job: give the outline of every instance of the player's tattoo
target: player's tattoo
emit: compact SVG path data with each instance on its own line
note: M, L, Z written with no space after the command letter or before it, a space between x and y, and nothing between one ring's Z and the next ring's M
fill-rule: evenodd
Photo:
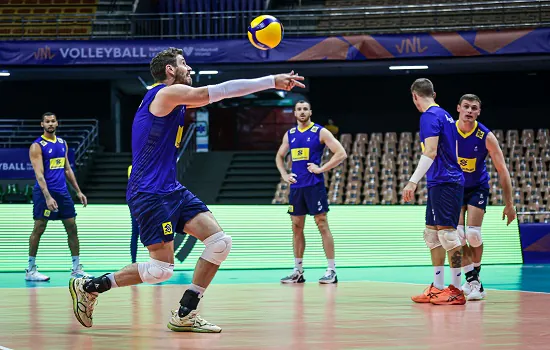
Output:
M460 250L453 253L453 255L451 257L451 267L454 268L460 268L462 265L462 253Z

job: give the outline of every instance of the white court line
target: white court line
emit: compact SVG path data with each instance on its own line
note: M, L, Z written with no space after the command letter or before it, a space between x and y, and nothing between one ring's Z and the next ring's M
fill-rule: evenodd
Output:
M424 283L403 282L389 281L361 280L356 280L352 281L339 282L338 284L346 283L345 284L353 283L370 282L377 283L400 284L423 286L428 285ZM249 282L245 283L226 283L212 284L217 286L223 285L227 286L242 285L267 285L280 284L280 282ZM508 292L513 292L528 293L550 295L550 292L529 291L519 290L500 289L490 288L484 288L491 291ZM56 286L52 287L0 287L0 291L3 290L30 289L34 288L39 289L53 289L68 288L68 286ZM185 286L190 284L171 284L157 285L139 284L140 287L152 287L175 286ZM3 350L0 346L0 350Z
M0 345L0 350L13 350L13 349L1 346Z

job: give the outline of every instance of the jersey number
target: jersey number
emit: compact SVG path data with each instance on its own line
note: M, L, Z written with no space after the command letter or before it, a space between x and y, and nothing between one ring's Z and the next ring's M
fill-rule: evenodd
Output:
M178 126L178 129L175 142L175 147L178 148L180 147L181 142L183 134L183 126Z

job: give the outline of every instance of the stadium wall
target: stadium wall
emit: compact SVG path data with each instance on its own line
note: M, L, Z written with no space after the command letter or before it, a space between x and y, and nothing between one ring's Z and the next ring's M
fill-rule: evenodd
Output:
M337 266L342 267L394 266L408 266L431 265L430 256L423 240L425 206L331 206L329 221L335 240ZM233 237L233 250L221 269L245 269L292 268L293 261L291 222L284 205L248 206L212 205L210 208L225 231ZM106 271L118 269L130 263L130 250L131 224L128 207L124 205L90 205L84 208L77 204L77 222L79 233L82 262L89 271ZM33 226L32 205L0 205L0 272L22 272L27 264L28 248L28 238ZM483 234L485 245L484 264L503 264L522 263L522 253L517 223L507 227L501 219L502 207L490 206L484 221ZM71 259L66 236L61 222L50 222L41 240L37 261L42 271L66 271L70 266ZM305 229L306 245L304 264L309 267L325 267L326 263L319 234L313 220L308 218ZM176 270L189 270L193 268L203 249L202 243L190 241L188 235L177 235ZM138 261L147 260L146 249L139 244Z

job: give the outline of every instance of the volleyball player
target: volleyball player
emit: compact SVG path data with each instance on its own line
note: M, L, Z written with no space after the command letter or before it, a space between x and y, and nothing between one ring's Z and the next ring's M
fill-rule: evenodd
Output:
M221 332L221 328L201 318L196 310L205 290L213 279L221 263L227 258L232 246L232 238L224 232L205 204L176 180L176 165L177 151L181 144L184 125L184 115L187 108L195 108L228 98L238 97L273 88L289 90L296 86L305 87L298 81L304 78L293 73L250 79L233 80L219 84L193 88L190 74L191 68L186 63L181 49L170 48L159 53L151 60L150 69L156 83L146 94L135 115L132 130L132 167L127 192L127 200L131 211L138 223L141 242L148 248L150 261L129 265L117 272L103 275L93 279L78 278L70 280L69 287L73 301L73 308L76 319L85 327L91 327L93 322L92 316L98 295L113 288L139 284L144 282L154 284L166 281L174 274L174 232L185 232L202 241L206 247L197 263L191 284L183 294L179 308L173 311L168 326L172 331L214 333Z

